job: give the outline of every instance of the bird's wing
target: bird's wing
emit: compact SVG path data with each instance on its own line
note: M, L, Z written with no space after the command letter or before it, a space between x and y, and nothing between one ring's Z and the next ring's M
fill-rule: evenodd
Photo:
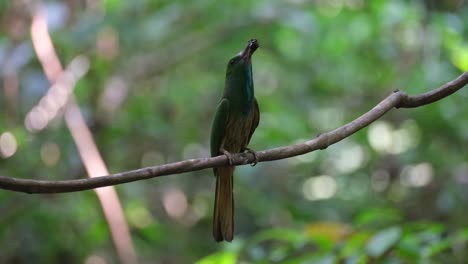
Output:
M249 143L252 136L259 123L260 119L260 115L258 103L255 97L254 100L254 107L253 111L254 111L253 115L253 119L251 128L249 133L249 137L247 143L247 144Z
M218 156L220 153L219 149L222 143L225 133L225 129L229 116L229 99L223 98L218 105L216 111L212 126L211 137L210 148L211 146L211 157Z

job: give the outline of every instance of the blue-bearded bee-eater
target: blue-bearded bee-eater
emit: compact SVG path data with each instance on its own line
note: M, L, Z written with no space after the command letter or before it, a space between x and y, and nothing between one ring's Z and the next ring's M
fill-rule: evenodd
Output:
M257 39L251 39L243 50L231 59L228 63L226 72L224 92L222 97L217 107L212 126L211 137L211 156L227 155L231 164L231 153L237 153L245 151L252 151L247 147L254 132L259 123L260 116L258 104L254 94L253 74L251 60L253 54L259 46ZM234 230L234 208L233 185L233 174L235 166L213 168L216 179L216 188L213 223L213 235L215 240L219 242L224 240L232 242Z

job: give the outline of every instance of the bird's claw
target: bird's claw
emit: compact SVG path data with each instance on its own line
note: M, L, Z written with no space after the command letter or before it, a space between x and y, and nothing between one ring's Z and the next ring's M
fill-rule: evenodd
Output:
M226 150L223 149L221 150L223 154L227 157L229 165L232 166L234 162L234 160L231 153Z
M257 165L256 164L258 163L258 157L256 153L256 152L249 148L245 147L244 149L243 147L243 152L245 151L252 154L254 157L254 161L251 163L249 164L253 167Z

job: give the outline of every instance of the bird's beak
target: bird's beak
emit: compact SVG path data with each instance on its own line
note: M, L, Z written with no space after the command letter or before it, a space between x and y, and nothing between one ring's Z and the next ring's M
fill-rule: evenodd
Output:
M253 53L256 51L259 46L258 42L256 39L252 39L250 40L249 40L247 45L243 51L242 52L242 59L247 62L249 62Z

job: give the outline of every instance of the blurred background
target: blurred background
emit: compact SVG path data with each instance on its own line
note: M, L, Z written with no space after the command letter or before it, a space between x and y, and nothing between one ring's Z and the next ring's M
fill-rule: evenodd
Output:
M262 118L249 146L256 151L305 141L352 120L371 108L396 88L416 95L440 86L468 70L468 4L465 0L371 1L360 0L220 1L81 0L51 1L1 0L0 10L0 176L54 180L77 179L119 172L192 158L208 157L211 120L223 89L226 63L252 38L257 38L261 46L253 59L256 94ZM468 235L468 87L443 100L421 108L394 110L358 133L324 150L293 158L238 167L235 174L235 240L231 243L214 243L211 230L214 195L214 180L211 169L120 185L102 192L86 191L76 193L32 195L0 190L0 263L194 263L369 263L467 263Z

